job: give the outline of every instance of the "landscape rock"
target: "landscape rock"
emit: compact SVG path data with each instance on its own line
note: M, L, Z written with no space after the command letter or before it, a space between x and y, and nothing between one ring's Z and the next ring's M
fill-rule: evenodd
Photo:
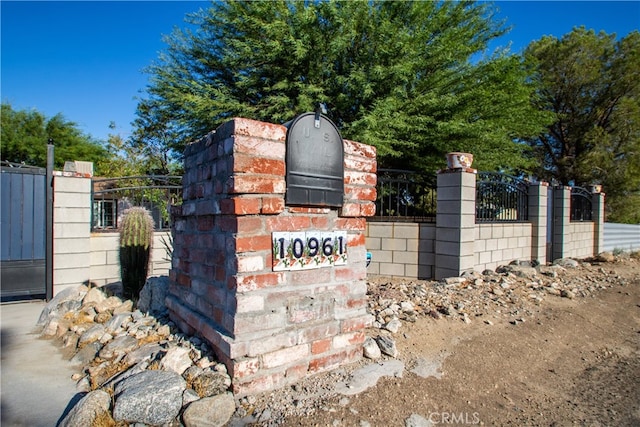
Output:
M374 339L370 337L367 337L363 345L363 352L364 356L370 359L374 360L380 358L382 354L380 348Z
M100 340L100 339L105 333L105 327L101 324L97 324L92 326L83 333L80 337L77 345L81 347L88 343Z
M381 377L387 376L392 377L402 378L404 370L404 362L397 360L389 360L379 363L372 363L354 371L346 382L340 383L336 385L336 391L341 394L348 396L358 394L375 385Z
M102 348L102 344L99 342L93 342L88 344L82 348L72 357L71 362L75 364L87 365L89 363L96 357Z
M396 319L392 319L384 325L384 329L385 329L393 333L397 333L402 324L400 320Z
M176 346L169 349L168 350L162 359L161 366L166 370L170 370L182 375L186 369L192 365L192 361L189 356L190 350L186 348Z
M158 370L149 370L137 374L123 380L116 384L114 392L115 402L113 412L113 418L117 421L124 421L130 423L141 423L151 425L160 425L171 422L179 413L182 406L182 399L186 386L185 380L179 375L174 372Z
M146 312L158 316L162 316L166 315L168 311L165 302L167 294L169 283L167 276L162 276L158 277L152 277L148 278L140 293L137 305L138 309L142 312Z
M182 417L185 427L221 427L227 424L227 423L236 410L235 401L231 393L225 393L213 397L209 397L201 399L190 404L184 412Z
M111 359L116 357L120 355L123 355L135 349L138 345L138 340L134 337L127 335L123 335L125 336L120 336L108 343L105 347L100 350L99 354L100 358L105 359Z
M202 398L218 395L226 391L231 384L231 378L226 374L213 371L206 371L192 379L192 389Z
M375 339L382 353L394 358L398 356L398 352L395 341L392 338L384 336L379 336Z
M609 263L615 261L615 256L610 252L601 252L595 257L595 261L600 262L605 262Z
M71 311L81 306L81 301L89 289L83 285L66 288L57 293L46 305L43 309L36 324L36 327L43 327L50 317L58 315L63 315L67 312Z
M58 427L74 427L83 426L108 425L106 421L111 419L110 409L111 403L111 396L106 392L102 390L95 390L82 397L63 419L58 423ZM103 423L99 423L100 419Z
M82 300L82 305L94 304L96 305L107 299L106 295L98 288L94 287L87 292Z
M553 261L553 264L561 266L565 268L578 268L579 266L579 262L573 259L569 258L561 258Z
M135 350L131 351L125 356L124 361L128 365L133 365L145 360L152 360L160 353L164 350L162 346L156 343L149 343L143 345Z

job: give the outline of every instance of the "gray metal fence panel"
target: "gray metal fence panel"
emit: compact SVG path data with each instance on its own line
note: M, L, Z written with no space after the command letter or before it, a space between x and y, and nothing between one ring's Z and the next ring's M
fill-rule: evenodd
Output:
M609 252L619 249L626 251L631 251L640 250L640 224L628 224L610 223L606 222L604 225L604 250Z

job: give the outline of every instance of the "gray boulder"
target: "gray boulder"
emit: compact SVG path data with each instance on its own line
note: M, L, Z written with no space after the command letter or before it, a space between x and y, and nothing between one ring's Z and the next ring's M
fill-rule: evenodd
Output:
M553 264L561 266L565 268L578 268L579 266L579 262L573 259L569 258L561 258L553 261Z
M81 285L77 287L66 288L59 292L55 296L43 309L36 324L37 327L43 327L50 317L57 315L63 315L67 312L80 307L82 299L88 290L87 286Z
M227 423L235 411L235 401L231 393L227 393L216 396L201 399L190 404L184 412L182 417L185 427L221 427L227 424Z
M71 362L75 364L87 365L95 358L102 347L102 343L96 341L86 345L82 348L72 357Z
M125 354L135 349L138 345L138 340L133 337L128 335L124 335L116 338L110 342L100 351L99 356L103 359L111 359L120 355Z
M109 394L102 390L94 390L86 395L80 400L76 404L64 418L58 423L58 427L68 427L89 426L98 425L97 420L101 418L111 419L110 410L111 398Z
M394 358L398 356L398 352L395 341L392 338L384 336L379 336L375 339L382 353Z
M87 305L92 303L97 305L107 299L107 296L98 288L91 288L85 295L82 301L82 305Z
M229 376L223 373L214 371L207 371L195 377L192 381L192 387L198 394L201 398L218 395L226 391L231 384L231 380Z
M178 373L158 370L149 370L129 377L116 384L114 392L115 401L113 413L113 417L117 422L124 421L131 424L140 423L151 425L161 425L171 422L179 413L182 406L183 394L186 388L186 382Z
M152 277L148 278L140 293L137 305L138 309L142 312L147 312L156 316L163 316L167 314L168 310L165 303L169 284L168 276L160 276L158 277Z

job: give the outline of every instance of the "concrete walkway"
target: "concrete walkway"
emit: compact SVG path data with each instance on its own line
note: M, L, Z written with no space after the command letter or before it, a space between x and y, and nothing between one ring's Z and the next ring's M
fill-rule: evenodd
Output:
M63 359L60 351L52 341L39 338L33 330L45 303L41 301L6 304L0 305L1 354L0 363L1 373L0 406L2 427L22 426L27 427L54 427L70 405L81 397L76 395L75 383L70 377L77 371L71 363Z

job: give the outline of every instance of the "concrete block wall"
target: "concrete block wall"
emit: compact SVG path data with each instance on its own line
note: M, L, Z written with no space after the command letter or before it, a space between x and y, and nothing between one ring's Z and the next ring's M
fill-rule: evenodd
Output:
M552 260L560 258L584 258L593 256L603 251L604 207L605 193L592 193L592 221L574 222L570 220L571 192L571 187L565 186L558 186L550 189L553 199L553 235L551 252Z
M83 176L64 176L58 172L54 177L54 200L53 213L54 217L53 232L53 292L54 296L65 288L80 285L90 280L90 257L91 179Z
M90 234L90 280L98 286L102 286L112 283L121 281L120 274L119 251L119 233L115 232L99 232ZM158 231L154 233L149 270L148 276L159 276L168 275L171 263L163 242L166 242L171 248L170 235L170 231Z
M395 277L412 277L420 279L432 278L434 274L435 258L435 224L429 223L389 222L368 222L366 230L366 248L372 255L372 262L367 270L368 274Z
M566 230L564 238L564 246L563 251L564 257L579 258L586 258L594 255L594 230L595 232L594 222L590 221L586 222L571 222L566 226Z
M476 225L474 249L475 253L475 261L474 270L481 272L486 269L495 270L498 266L507 264L514 260L530 260L533 258L532 247L532 223L486 223Z
M475 242L476 170L468 168L452 169L440 171L437 178L436 236L435 249L435 271L434 278L438 280L442 278L458 276L465 271L474 269L475 263L474 248L475 250Z
M344 204L340 210L317 207L285 206L285 153L286 127L243 119L233 119L199 141L189 145L185 152L185 174L183 178L183 206L174 210L174 252L167 303L172 318L183 331L200 335L212 345L232 376L234 394L241 395L273 389L295 381L306 375L331 369L361 358L364 329L372 321L366 310L366 285L365 216L374 215L376 172L375 148L350 141L344 141ZM274 271L272 233L292 231L338 231L348 232L348 265L295 271Z

